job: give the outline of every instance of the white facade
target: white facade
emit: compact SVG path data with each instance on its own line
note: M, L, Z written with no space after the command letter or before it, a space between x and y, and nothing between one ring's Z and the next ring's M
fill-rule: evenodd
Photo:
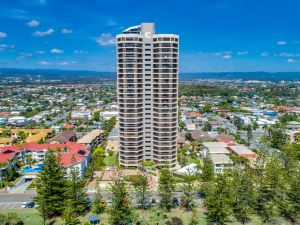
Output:
M167 164L172 167L176 165L177 151L176 146L177 124L178 74L178 43L179 39L178 35L170 34L155 34L154 23L143 23L143 24L126 29L123 34L117 35L118 97L119 119L120 147L120 165L126 166L137 166L143 161L155 161L159 167Z

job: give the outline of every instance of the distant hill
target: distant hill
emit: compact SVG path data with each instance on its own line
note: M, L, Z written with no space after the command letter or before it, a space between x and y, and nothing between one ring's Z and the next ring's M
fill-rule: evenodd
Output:
M105 79L116 80L116 72L105 72L82 70L71 70L49 69L27 69L5 68L0 68L0 78L10 77L11 76L23 78L27 76L31 76L33 77L38 76L42 79L47 80L54 80L58 79L63 80L82 80ZM239 79L244 80L266 80L273 81L286 80L293 81L300 80L300 72L280 72L276 73L260 72L213 72L209 73L180 73L180 80L203 79L231 80L235 80Z
M183 73L180 75L180 79L182 80L199 79L208 79L229 80L235 80L239 79L244 80L257 80L278 81L282 80L295 81L300 81L300 72L279 72L275 73L261 72L223 72L215 73L211 72L213 73Z

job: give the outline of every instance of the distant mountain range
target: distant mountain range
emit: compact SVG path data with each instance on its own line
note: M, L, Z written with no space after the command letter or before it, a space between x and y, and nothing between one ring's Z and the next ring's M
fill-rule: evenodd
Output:
M0 78L3 79L9 77L17 77L25 79L28 77L35 78L40 78L44 80L80 80L85 79L89 80L98 79L105 79L116 80L116 72L103 72L83 70L71 70L49 69L27 69L5 68L0 68ZM208 79L227 80L235 80L239 79L244 80L262 80L277 81L281 80L296 81L300 80L300 72L280 72L276 73L262 72L213 72L209 73L180 73L180 80Z

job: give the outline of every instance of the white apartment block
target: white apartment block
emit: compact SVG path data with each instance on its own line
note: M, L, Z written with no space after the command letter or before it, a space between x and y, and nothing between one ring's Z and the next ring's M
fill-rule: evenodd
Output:
M179 36L174 34L156 34L154 24L152 23L144 23L124 30L122 34L117 35L117 59L118 93L119 128L120 142L120 151L119 158L120 164L126 167L131 166L138 166L144 161L155 161L159 167L167 165L173 168L177 163L177 150L176 146L177 124L178 76L178 60Z

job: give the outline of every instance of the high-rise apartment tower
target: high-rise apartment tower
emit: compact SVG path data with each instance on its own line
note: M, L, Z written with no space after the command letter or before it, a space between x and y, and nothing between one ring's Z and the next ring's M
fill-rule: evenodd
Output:
M178 58L179 36L174 34L156 34L154 24L152 23L142 23L141 25L130 27L117 36L117 61L119 122L120 148L119 160L120 164L126 167L133 166L138 166L144 161L155 161L157 166L163 166L167 165L171 167L175 166L177 162L177 153L176 142L178 117L177 112L178 90Z

